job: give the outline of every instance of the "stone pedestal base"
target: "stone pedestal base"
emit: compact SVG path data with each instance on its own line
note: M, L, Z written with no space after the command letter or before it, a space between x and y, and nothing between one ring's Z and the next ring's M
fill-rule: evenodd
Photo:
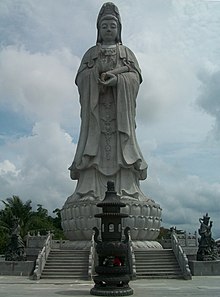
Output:
M123 219L123 227L130 227L131 237L132 241L153 241L158 237L160 230L161 214L162 210L159 205L152 200L140 201L133 199L123 199L122 197L121 201L125 203L127 207L123 208L123 213L127 213L129 215L128 218ZM69 202L67 200L61 212L62 222L62 226L66 237L70 240L78 241L87 240L91 240L92 235L93 231L93 227L100 229L100 220L94 217L95 214L100 213L100 209L95 205L99 202L97 201L86 200L82 201L73 201Z

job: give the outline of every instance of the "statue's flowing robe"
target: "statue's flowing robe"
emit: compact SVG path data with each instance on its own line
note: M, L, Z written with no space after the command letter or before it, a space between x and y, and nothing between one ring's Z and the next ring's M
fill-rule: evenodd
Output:
M81 108L81 127L79 139L74 160L70 168L71 179L78 180L75 192L72 196L73 199L80 198L98 198L103 199L106 188L107 181L111 180L115 182L116 191L122 196L139 199L143 194L139 187L139 180L145 179L147 175L147 165L140 150L136 139L135 126L136 99L140 84L142 80L138 63L132 51L123 45L117 45L116 68L122 67L127 64L130 71L117 74L117 86L113 87L101 87L98 81L100 77L100 44L89 49L85 54L81 62L76 78L76 82L79 91Z

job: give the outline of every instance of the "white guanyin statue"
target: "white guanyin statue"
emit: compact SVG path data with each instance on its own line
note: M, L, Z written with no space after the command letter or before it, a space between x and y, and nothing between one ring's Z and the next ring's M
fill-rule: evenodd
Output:
M147 166L137 142L135 131L136 100L140 84L142 82L141 71L134 53L128 48L122 44L121 37L122 26L118 9L113 3L109 2L103 5L99 13L97 21L97 43L84 54L75 81L79 91L81 110L81 129L78 144L73 162L69 169L71 178L77 181L76 190L67 200L61 212L63 229L68 237L73 240L87 240L91 238L92 230L91 222L95 223L94 215L98 210L94 205L104 198L108 180L114 182L116 191L120 197L127 205L126 209L130 216L125 223L131 227L131 234L139 240L146 240L155 239L159 233L161 209L154 201L146 197L141 191L139 181L147 178ZM84 224L80 223L84 219ZM147 230L149 225L151 229Z

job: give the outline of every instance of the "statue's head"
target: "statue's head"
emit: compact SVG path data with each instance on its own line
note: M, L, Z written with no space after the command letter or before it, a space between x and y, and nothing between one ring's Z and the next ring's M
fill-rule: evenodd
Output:
M106 2L108 3L104 3L100 10L97 20L97 31L98 29L97 43L102 43L103 40L102 39L101 29L104 22L112 22L113 27L114 25L114 23L116 27L115 29L117 30L115 38L115 43L122 43L121 40L121 29L122 29L120 16L119 13L117 6L116 6L111 2Z

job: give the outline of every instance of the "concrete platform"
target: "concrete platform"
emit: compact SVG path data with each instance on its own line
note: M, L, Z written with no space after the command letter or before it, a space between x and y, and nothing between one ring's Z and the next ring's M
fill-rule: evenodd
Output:
M25 277L11 276L0 276L0 297L40 297L44 296L49 297L58 297L73 296L75 297L90 296L90 290L94 284L92 281L70 280L46 280L32 281ZM211 297L220 297L220 276L194 276L192 280L188 281L184 280L168 279L167 280L151 279L131 281L130 285L134 290L135 292L133 296L148 297L187 297L191 296L196 297L206 296Z

